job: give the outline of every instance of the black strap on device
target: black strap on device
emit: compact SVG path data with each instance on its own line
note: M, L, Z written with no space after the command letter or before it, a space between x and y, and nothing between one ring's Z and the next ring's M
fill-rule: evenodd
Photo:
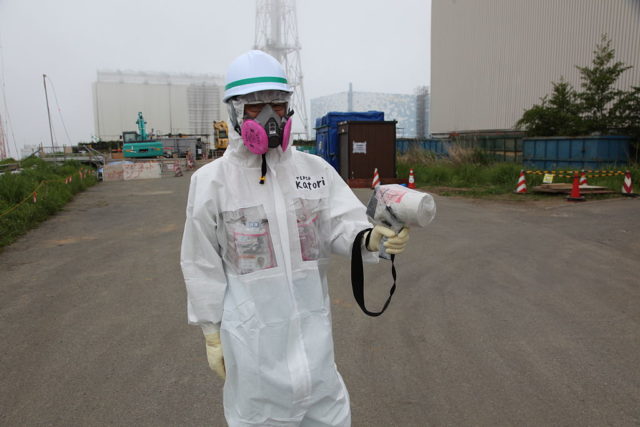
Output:
M354 297L362 310L366 314L373 317L379 316L386 310L395 291L396 287L396 272L394 263L395 255L391 253L392 270L393 284L390 290L390 294L381 311L379 312L372 312L366 309L364 299L364 278L362 257L361 252L362 240L362 236L372 229L365 229L358 233L353 243L351 265L351 278Z

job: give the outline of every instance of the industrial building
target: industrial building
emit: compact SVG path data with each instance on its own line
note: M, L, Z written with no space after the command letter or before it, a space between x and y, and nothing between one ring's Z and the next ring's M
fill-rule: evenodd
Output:
M428 87L416 88L416 95L361 92L351 90L316 98L310 100L311 121L312 129L317 119L331 112L361 112L375 110L385 112L385 120L394 120L398 122L396 127L398 137L413 138L417 137L422 138L429 135L429 99Z
M561 77L580 90L580 75L575 66L590 66L595 48L604 33L611 39L618 60L634 67L622 74L617 87L624 90L640 85L640 1L635 0L432 0L431 73L431 130L433 134L456 132L512 129L524 110L539 102L541 97L552 92L552 81L557 82Z
M124 131L133 131L137 129L136 121L138 112L143 112L148 131L153 135L184 134L210 136L213 131L213 120L227 120L227 111L222 102L223 78L217 75L204 74L200 75L181 74L109 71L98 71L97 80L93 85L95 135L102 140L118 140Z

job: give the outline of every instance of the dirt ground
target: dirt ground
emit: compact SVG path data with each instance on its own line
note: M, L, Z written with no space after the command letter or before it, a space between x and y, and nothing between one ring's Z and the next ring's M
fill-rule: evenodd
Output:
M363 315L351 294L349 259L334 257L330 271L336 362L351 395L354 426L396 426L595 425L640 426L640 228L638 199L609 199L573 204L556 199L521 202L436 196L439 216L427 229L412 229L408 251L397 258L398 288L390 307L379 319ZM178 261L189 175L181 178L102 183L77 196L66 209L0 253L0 334L1 352L0 425L140 425L223 425L221 382L208 368L201 331L186 323L186 295ZM374 310L385 301L391 281L389 263L366 268L367 304ZM368 199L369 189L354 190L362 200Z

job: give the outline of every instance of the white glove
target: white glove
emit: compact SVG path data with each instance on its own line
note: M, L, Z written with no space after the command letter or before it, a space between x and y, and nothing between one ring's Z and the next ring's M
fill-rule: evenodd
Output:
M381 225L376 225L370 232L369 240L367 248L370 252L375 252L379 251L379 247L382 237L386 237L388 239L384 242L384 246L388 254L399 254L403 252L409 239L409 229L405 227L397 234L392 230Z
M226 373L220 336L219 332L215 332L210 334L205 334L206 350L207 358L210 368L224 380L226 377Z

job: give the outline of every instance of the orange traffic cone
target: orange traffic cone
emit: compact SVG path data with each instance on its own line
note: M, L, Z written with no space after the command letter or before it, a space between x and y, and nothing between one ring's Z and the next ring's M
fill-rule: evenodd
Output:
M633 184L632 180L631 173L628 169L625 174L624 183L623 182L622 193L623 195L633 197L637 197L638 195L634 193L633 192Z
M514 192L518 194L526 194L527 192L527 188L526 179L524 171L525 170L521 170L517 184L516 190Z
M586 186L588 185L586 173L584 170L581 173L581 175L579 183L580 186Z
M410 169L409 174L408 184L408 188L414 189L416 188L413 169Z
M375 168L372 182L372 188L375 188L381 184L380 179L377 168Z
M577 172L574 172L574 177L572 189L570 196L565 200L569 201L585 201L585 198L580 193L579 177Z

